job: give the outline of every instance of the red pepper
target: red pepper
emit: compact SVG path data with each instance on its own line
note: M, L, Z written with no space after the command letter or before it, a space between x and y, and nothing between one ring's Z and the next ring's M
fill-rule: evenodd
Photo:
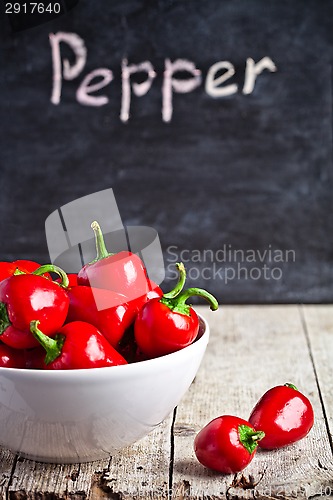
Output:
M0 367L15 368L26 368L26 363L24 351L12 348L4 344L0 344Z
M125 331L134 320L132 311L126 301L126 297L113 291L99 288L92 288L88 286L76 286L68 289L68 294L70 302L66 322L79 321L84 321L97 327L113 347L117 346Z
M0 262L0 282L16 273L20 274L22 273L26 274L31 273L41 266L36 262L28 260L17 260L12 262ZM46 274L47 277L50 278L50 274Z
M96 327L88 323L81 321L75 321L67 324L58 330L55 338L51 338L44 334L38 327L39 321L32 321L30 327L31 331L35 337L45 349L46 355L43 368L49 370L64 370L75 369L96 368L127 364L126 360L112 347Z
M67 273L68 281L68 287L73 287L78 285L77 278L77 274L75 273ZM61 283L61 278L57 278L55 281L58 283Z
M85 286L75 286L67 290L70 301L66 322L81 320L92 324L97 327L110 343L113 347L117 347L126 330L134 321L138 312L146 302L156 297L161 297L163 294L162 290L154 283L155 287L145 295L127 303L127 298L123 295L110 290Z
M116 254L108 253L105 244L102 232L98 223L94 221L91 226L95 234L97 255L96 259L84 266L78 273L78 285L86 285L94 287L112 290L125 295L128 301L136 299L148 293L150 289L146 272L143 262L136 254L128 251L122 251Z
M12 347L23 349L33 347L38 344L30 332L30 322L35 319L40 321L41 326L47 335L53 335L63 324L66 318L69 304L69 299L64 288L68 283L67 276L58 266L46 265L40 267L31 274L20 274L11 276L0 283L0 339L6 344ZM62 277L63 283L60 285L42 276L45 272L56 272Z
M35 338L37 345L38 346L30 349L20 350L16 349L16 352L22 352L24 353L25 363L25 368L30 369L42 369L45 365L44 361L45 359L45 350L39 343ZM31 336L31 331L30 334Z
M200 463L206 467L225 474L233 474L242 471L252 460L256 452L258 443L264 436L264 432L258 431L247 421L235 416L229 415L224 415L214 419L205 426L201 430L197 435L194 442L194 447L195 453Z
M185 269L183 264L176 264L180 274L178 283L175 289L159 298L152 299L145 304L139 312L134 324L134 331L136 343L143 354L148 357L158 357L181 349L192 343L197 336L199 329L199 322L197 314L191 306L185 303L189 297L196 295L201 297L209 302L212 310L218 309L218 302L211 294L204 290L197 288L192 288L182 291L186 277Z
M129 301L128 303L129 307L132 312L132 321L134 321L138 313L145 304L149 301L154 298L160 298L163 296L163 292L161 288L154 282L148 278L148 290L142 295L136 298Z
M286 384L283 386L276 386L266 392L258 402L252 411L249 420L255 428L259 428L265 432L265 437L260 443L260 448L271 449L280 448L293 443L305 437L310 431L314 422L314 414L312 406L308 398L304 395L292 384Z

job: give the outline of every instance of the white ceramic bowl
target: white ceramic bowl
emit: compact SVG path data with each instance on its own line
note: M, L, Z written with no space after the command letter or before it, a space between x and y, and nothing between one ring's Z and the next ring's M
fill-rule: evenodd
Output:
M179 351L159 358L121 366L79 370L45 371L8 368L0 368L0 444L25 457L45 462L64 463L75 463L101 459L133 443L149 433L171 413L191 384L201 363L209 338L209 328L207 322L200 316L201 328L201 336L191 345Z

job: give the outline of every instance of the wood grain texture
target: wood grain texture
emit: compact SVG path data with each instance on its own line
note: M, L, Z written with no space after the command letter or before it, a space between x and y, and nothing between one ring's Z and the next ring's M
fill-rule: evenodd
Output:
M7 500L7 495L8 489L11 481L12 473L16 463L16 458L14 454L7 450L0 448L0 496L1 500Z
M58 499L69 498L76 500L88 497L97 477L108 467L108 460L83 464L64 465L58 464L46 464L32 461L26 459L18 458L8 491L10 498L23 500L24 499L47 499L51 498Z
M214 313L203 305L196 309L208 319L211 329L211 336L205 357L194 382L178 406L175 415L171 415L149 435L120 453L105 460L83 464L63 465L43 464L21 458L1 449L0 464L0 499L23 500L81 500L128 499L209 500L221 498L267 499L306 499L333 496L332 417L333 378L331 361L333 342L333 306L282 306L227 306ZM220 414L235 414L246 419L257 400L269 387L291 381L310 398L315 411L315 424L308 437L293 445L277 451L259 451L253 461L242 473L224 476L206 469L196 461L193 449L193 439L201 427Z
M229 497L283 497L308 498L326 490L333 494L333 479L332 452L327 434L327 427L305 332L297 306L239 307L225 307L219 313L212 313L202 310L211 325L212 335L204 361L194 383L179 406L174 427L174 466L173 483L175 490L180 490L182 485L186 498L219 498L227 493ZM253 406L260 396L270 387L290 381L311 398L316 415L315 425L307 438L282 450L274 451L259 451L256 457L243 473L233 476L223 476L205 469L198 463L194 455L193 444L195 433L210 420L222 414L234 414L244 418L248 417ZM174 499L183 497L175 494Z
M120 498L124 500L145 498L155 500L168 498L171 451L171 432L173 415L170 415L157 429L134 445L126 449L121 453L111 458L108 468L103 474L100 480L100 488L109 495L108 498ZM91 498L99 498L99 492L95 492L95 495Z
M146 498L157 499L168 499L170 458L171 449L170 444L173 415L170 415L155 431L132 446L125 449L120 453L105 460L81 464L66 465L56 464L44 464L21 458L17 459L14 470L11 476L12 462L15 457L11 454L7 459L8 465L2 474L4 489L3 498L6 498L6 490L12 499L36 499L41 500L70 498L72 500L86 499L93 500L100 500L105 498L126 499Z
M333 432L333 365L332 361L333 351L333 313L332 306L328 305L319 305L317 306L303 306L301 310L303 317L305 330L308 337L309 345L316 373L318 388L326 416L329 431L331 446L333 450L332 438Z

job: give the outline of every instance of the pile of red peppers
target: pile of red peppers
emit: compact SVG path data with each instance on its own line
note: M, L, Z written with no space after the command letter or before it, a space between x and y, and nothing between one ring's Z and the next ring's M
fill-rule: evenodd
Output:
M195 294L208 301L212 310L218 309L217 300L207 291L196 288L184 289L186 274L183 263L176 264L179 274L178 282L173 290L164 294L160 287L149 279L143 262L138 255L128 251L112 254L107 251L100 225L95 221L91 226L95 235L97 254L96 259L86 265L76 274L66 274L60 267L50 264L43 265L27 260L19 260L12 262L0 262L0 367L58 370L94 368L126 364L165 355L186 347L197 338L199 330L199 319L193 308L185 302Z

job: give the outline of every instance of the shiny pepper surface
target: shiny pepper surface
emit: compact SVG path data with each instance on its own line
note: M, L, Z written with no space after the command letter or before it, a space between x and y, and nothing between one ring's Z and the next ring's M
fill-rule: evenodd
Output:
M304 395L292 384L287 384L279 386L273 387L266 392L257 403L251 413L249 421L254 427L265 432L265 438L260 441L259 446L265 449L274 449L283 447L291 444L303 438L308 434L312 427L314 422L314 414L312 406L308 398Z
M85 265L78 273L78 285L83 285L112 290L118 293L125 295L127 302L134 300L148 293L150 288L144 264L138 255L128 251L122 251L115 254L109 253L106 248L103 235L100 226L95 220L91 226L94 230L96 243L97 257L91 262Z
M58 284L38 274L44 274L44 272L59 270L56 266L42 266L31 274L20 274L11 276L0 283L0 340L11 347L21 349L34 347L38 344L30 332L30 322L33 320L38 320L46 335L54 335L59 328L64 324L68 310L69 303L69 299L64 288ZM68 284L66 274L61 270L64 285Z
M0 367L13 368L26 368L26 363L25 352L24 350L16 349L10 347L4 344L0 344Z
M242 471L252 460L256 452L258 443L264 436L264 432L258 431L248 422L238 417L231 415L222 415L209 422L197 435L194 442L194 450L198 460L201 464L210 469L226 474L233 474Z
M9 277L15 274L24 274L31 273L41 267L41 265L34 261L20 259L22 260L18 260L10 262L3 262L5 261L0 262L0 282ZM51 277L48 273L44 275L51 279Z
M194 309L189 305L185 303L189 298L195 295L203 298L208 301L212 310L216 310L218 307L217 299L205 290L197 288L190 288L184 291L182 290L185 283L186 273L184 265L181 263L177 265L179 273L179 280L176 286L172 291L165 294L160 298L154 298L148 301L139 311L134 324L134 333L136 342L140 350L146 357L150 358L162 356L179 350L187 346L193 342L197 336L199 331L199 319Z
M53 339L43 334L39 327L38 321L33 321L30 326L31 332L46 351L46 355L43 364L42 368L49 370L63 370L76 369L97 368L127 364L126 360L113 348L97 328L90 324L82 321L75 321L67 324L60 328Z
M75 286L67 291L70 301L66 323L80 320L91 324L98 328L113 347L116 347L123 336L125 331L130 325L132 321L132 314L126 301L126 297L113 291L85 286Z

